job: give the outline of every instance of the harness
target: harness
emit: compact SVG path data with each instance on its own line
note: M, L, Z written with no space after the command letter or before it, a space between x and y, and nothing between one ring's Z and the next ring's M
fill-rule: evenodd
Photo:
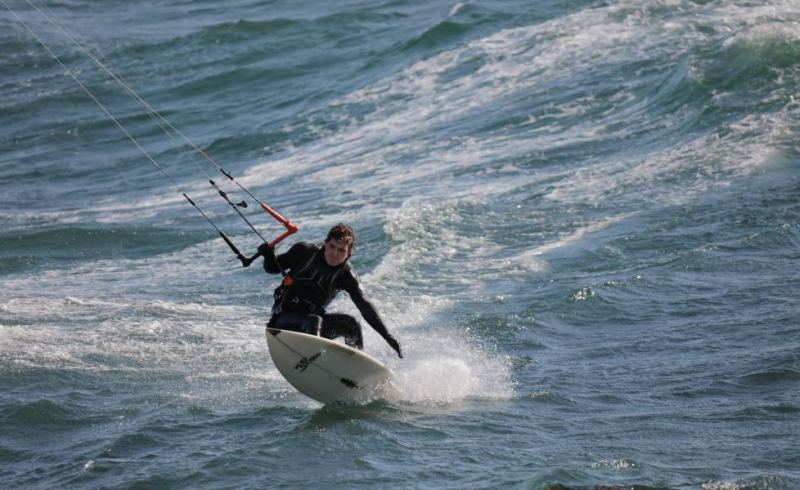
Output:
M275 301L272 310L273 316L285 311L289 311L307 314L324 313L325 306L331 302L336 294L334 283L343 270L349 269L349 262L336 267L332 274L315 267L315 262L321 254L322 248L311 255L308 261L296 272L292 272L286 276L281 284L274 292Z

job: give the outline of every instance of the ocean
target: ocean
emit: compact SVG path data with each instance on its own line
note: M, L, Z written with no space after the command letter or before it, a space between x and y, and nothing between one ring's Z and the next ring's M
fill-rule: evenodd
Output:
M0 487L31 489L313 489L481 489L632 488L727 490L800 488L800 31L800 4L795 0L606 0L378 1L201 0L1 0L0 13ZM278 251L296 241L321 242L332 224L349 222L359 235L351 261L369 297L404 350L403 360L363 321L366 351L396 371L395 383L383 397L361 404L320 404L295 391L273 367L263 333L279 277L265 274L260 261L245 269L207 220L181 195L185 193L247 256L284 231L241 187L301 227ZM186 137L185 141L125 90L125 83ZM209 183L209 177L220 187L260 234L255 233ZM344 292L330 310L360 315ZM213 158L235 183L192 148L191 143ZM76 76L108 114L71 77Z

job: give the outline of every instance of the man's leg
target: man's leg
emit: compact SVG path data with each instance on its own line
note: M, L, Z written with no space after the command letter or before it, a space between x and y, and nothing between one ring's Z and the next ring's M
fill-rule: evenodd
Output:
M305 333L312 335L319 336L323 323L323 318L318 315L297 313L295 312L283 312L278 315L272 317L268 325L270 328L274 328Z
M334 339L343 336L347 345L354 348L363 349L363 340L361 327L358 321L350 315L342 314L325 314L322 318L321 336L330 339Z

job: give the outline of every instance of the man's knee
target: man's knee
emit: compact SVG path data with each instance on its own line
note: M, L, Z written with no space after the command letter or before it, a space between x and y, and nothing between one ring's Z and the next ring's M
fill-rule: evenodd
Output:
M342 315L340 326L340 333L344 338L346 345L360 349L363 349L363 337L360 323L354 317L347 315Z
M323 319L320 315L307 315L303 328L305 332L311 335L320 336L322 328L323 323Z
M308 315L291 312L286 312L272 317L268 325L270 328L274 328L305 333L312 335L319 336L322 328L323 320L321 316L317 315Z
M360 323L354 317L344 314L329 314L325 316L322 331L322 336L330 339L334 339L338 337L344 337L345 343L352 347L363 348L363 341Z

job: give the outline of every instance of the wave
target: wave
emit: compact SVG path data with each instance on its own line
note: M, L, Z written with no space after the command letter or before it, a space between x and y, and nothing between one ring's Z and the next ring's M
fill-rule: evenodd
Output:
M183 249L197 242L198 237L184 232L166 228L146 227L125 228L74 226L70 227L57 227L48 230L34 231L19 230L0 234L5 245L0 256L0 273L6 274L17 273L46 266L51 267L77 261L85 261L92 262L105 259L133 259L168 253Z
M541 180L543 162L566 162L546 197L561 202L604 202L624 194L649 196L655 185L675 180L682 189L666 187L662 200L685 201L734 175L747 173L768 155L766 148L779 137L787 141L792 108L775 107L775 113L741 117L749 108L723 111L725 96L741 90L716 74L738 64L743 50L754 63L776 49L778 59L759 68L762 77L783 77L781 84L766 84L777 104L787 99L796 47L789 31L770 37L758 29L726 37L725 29L740 26L730 12L740 13L730 4L654 9L638 1L578 11L551 20L493 32L470 39L440 39L442 51L409 64L403 69L326 102L340 87L311 105L311 111L296 113L292 100L299 103L309 94L281 90L271 103L270 112L291 123L286 130L244 131L242 121L208 142L215 154L235 154L240 146L256 148L263 135L275 152L272 160L252 167L245 173L259 185L269 181L276 174L324 194L344 181L366 193L388 188L388 193L440 194L458 185L467 193L483 192L461 177L492 169L510 169L505 183L497 179L491 188L509 191ZM188 77L166 72L176 83L158 83L158 73L147 73L162 94L177 92L185 105L197 96L235 97L222 111L246 110L238 94L244 88L279 79L289 83L304 78L305 71L276 73L270 53L255 47L263 37L281 37L273 31L335 29L336 22L353 25L356 39L385 20L383 13L353 13L351 17L331 13L311 20L277 19L218 23L147 46L153 56L181 57L174 49L194 49L213 39L232 45L234 59L218 66L198 58ZM471 5L465 5L423 34L435 37L453 23L470 22ZM682 38L674 49L659 40L664 33ZM111 56L133 60L137 54L124 52ZM709 21L695 21L697 10L705 12ZM620 147L637 147L636 156L620 151ZM697 173L699 178L687 186L683 178ZM242 48L241 59L236 59L238 43L253 43ZM261 107L268 95L259 95L254 107ZM654 19L670 21L667 27L654 25ZM329 43L347 36L334 32ZM145 122L130 113L131 124ZM746 81L750 72L733 77ZM749 153L757 158L736 159ZM289 102L285 110L274 107Z
M641 19L610 26L601 23L614 9L593 9L541 24L505 30L416 62L401 71L338 99L330 107L331 128L287 158L252 168L254 174L268 167L298 168L308 182L349 182L367 192L376 187L439 195L432 184L464 185L464 180L451 178L490 167L506 168L510 158L524 163L512 176L520 186L542 178L540 173L528 171L541 167L541 161L583 160L586 150L605 158L577 170L590 179L560 179L548 198L596 202L638 189L650 196L655 183L667 182L696 171L698 154L720 159L730 145L741 146L737 154L763 155L762 142L730 125L734 133L719 142L718 119L707 121L716 88L704 82L702 71L713 56L695 50L709 40L687 20L673 23L672 31L693 34L674 52L658 41L657 27ZM737 172L748 173L754 158L736 162L727 164L685 189L685 200ZM647 156L620 154L620 146L635 146ZM519 104L539 98L549 104L538 107ZM636 69L637 77L621 76L625 65ZM498 116L508 108L528 115ZM561 93L550 93L559 83L568 83ZM491 125L476 126L475 121L488 117ZM571 175L577 165L573 163L561 175ZM425 134L436 134L444 138L434 142ZM676 200L670 187L664 199ZM594 81L602 85L599 95L594 89ZM546 158L529 158L543 152ZM334 171L330 162L340 162Z
M788 368L779 368L750 374L739 377L738 381L744 384L762 386L765 384L770 384L775 383L779 384L784 383L792 383L800 381L800 370Z
M44 399L38 401L20 404L4 410L2 416L4 423L16 426L39 427L46 426L50 428L58 427L63 428L71 428L78 425L78 415L68 408L58 403Z
M448 19L440 22L428 29L422 34L403 44L399 51L403 52L412 51L425 51L434 48L441 49L462 38L464 34L470 31L470 26L453 20Z

